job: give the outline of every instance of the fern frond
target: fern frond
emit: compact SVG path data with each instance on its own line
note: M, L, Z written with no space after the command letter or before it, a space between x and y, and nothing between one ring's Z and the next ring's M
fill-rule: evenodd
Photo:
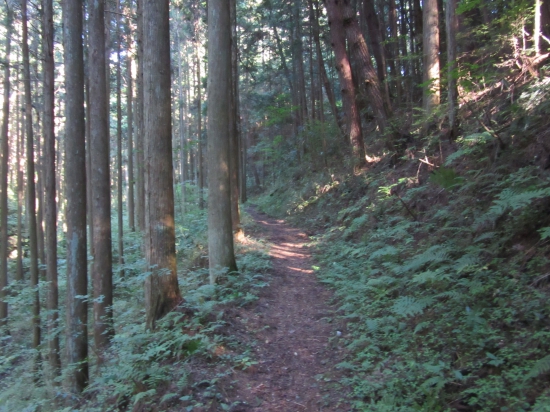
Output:
M405 317L418 315L423 313L425 308L433 303L433 298L418 299L408 296L398 298L392 308L392 311L399 316Z
M537 377L543 374L550 372L550 355L547 355L547 356L537 361L531 370L524 379L526 380Z

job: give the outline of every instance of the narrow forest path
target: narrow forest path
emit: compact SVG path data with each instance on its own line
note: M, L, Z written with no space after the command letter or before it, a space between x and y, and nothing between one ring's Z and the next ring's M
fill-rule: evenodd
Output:
M247 333L254 342L254 350L250 357L259 363L233 375L233 399L241 401L232 411L349 411L348 407L340 403L345 396L334 383L336 371L335 366L342 359L342 352L338 344L338 326L330 321L334 316L334 310L327 305L332 293L318 283L312 267L313 263L310 250L307 245L308 236L300 230L291 227L284 222L267 216L251 208L248 212L256 222L257 233L252 236L266 239L270 244L270 253L272 261L272 274L269 287L265 288L258 301L242 310L237 318L245 327Z

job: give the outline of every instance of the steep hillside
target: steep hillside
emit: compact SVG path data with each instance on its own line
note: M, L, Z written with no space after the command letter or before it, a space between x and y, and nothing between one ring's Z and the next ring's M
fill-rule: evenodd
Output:
M550 122L548 118L550 78L544 76L514 89L504 88L505 80L478 97L470 95L460 110L463 130L456 140L448 140L446 131L435 126L427 133L415 126L398 159L382 154L365 169L350 175L335 165L314 173L296 169L287 170L255 201L265 212L288 217L308 231L320 265L315 268L321 281L335 290L340 311L347 324L345 338L350 357L338 367L348 372L344 384L353 388L355 407L367 411L550 411L550 190Z

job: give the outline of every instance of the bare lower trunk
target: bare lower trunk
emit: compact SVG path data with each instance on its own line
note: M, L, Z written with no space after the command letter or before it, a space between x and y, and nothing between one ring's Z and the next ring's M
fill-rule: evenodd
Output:
M54 108L55 99L54 88L54 76L55 72L54 61L54 36L53 13L53 0L43 0L43 24L44 86L44 114L43 119L44 141L44 162L43 167L45 174L45 187L46 265L48 288L47 308L48 312L48 355L50 366L54 375L59 375L61 367L59 339L57 330L59 326L58 311L58 281L57 258L57 217L55 175L55 157Z
M105 0L99 0L89 4L89 53L90 57L89 68L90 98L90 127L91 169L93 220L94 231L93 246L95 253L92 271L94 302L94 340L98 353L102 353L108 345L113 333L112 304L113 300L112 289L112 262L110 164L109 135L106 77L104 12Z
M171 98L169 15L169 0L143 0L144 52L144 98L145 116L146 200L146 257L148 268L152 273L145 282L145 297L148 328L154 329L157 321L173 309L181 299L177 278L174 217L174 194L173 190L172 155Z
M23 0L21 4L22 26L22 41L23 71L25 95L26 129L27 138L26 143L27 167L27 215L29 234L29 245L31 286L34 290L33 297L33 314L32 319L33 341L32 345L33 349L38 349L41 339L40 314L40 305L38 287L39 277L38 254L38 241L37 232L36 209L35 165L34 160L34 143L32 109L32 103L29 50L28 43L27 0ZM36 373L39 365L35 364ZM35 362L39 362L38 356Z
M4 97L2 113L3 119L0 140L1 149L0 180L0 327L7 327L8 317L8 304L4 300L7 296L7 292L5 289L8 285L8 233L7 229L8 221L8 177L9 139L8 132L10 105L10 57L13 13L9 7L6 16L6 25L7 29L6 40L6 60L4 68L4 76L3 93ZM4 332L8 333L7 328Z
M229 3L225 0L210 0L208 20L208 47L209 63L208 102L209 106L208 127L208 164L209 168L208 181L209 190L208 213L208 233L210 282L214 283L219 275L225 271L236 271L236 264L234 255L231 216L230 171L229 149L230 143L226 133L230 126L229 109L231 96L231 43L230 12Z
M67 231L67 305L66 342L67 360L70 369L67 373L67 384L72 392L81 392L88 384L87 299L83 298L87 296L86 206L85 144L84 103L84 82L82 32L82 2L77 0L65 0L63 4L63 18L66 102L65 147L66 151L65 166L65 178L67 205L66 215Z

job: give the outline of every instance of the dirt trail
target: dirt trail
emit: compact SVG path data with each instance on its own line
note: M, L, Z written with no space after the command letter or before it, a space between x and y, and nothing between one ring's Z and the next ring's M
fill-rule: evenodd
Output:
M305 233L289 226L281 220L275 220L250 208L250 213L259 227L257 235L271 243L272 277L269 285L255 304L242 310L238 317L256 342L253 355L258 364L238 373L232 378L235 386L234 398L243 401L232 411L350 411L347 406L339 404L338 400L344 397L343 393L331 394L335 387L329 383L335 379L334 365L341 360L341 351L338 347L338 326L329 322L326 318L335 316L327 303L331 296L330 292L319 284L313 272L311 255L306 243L308 238Z

